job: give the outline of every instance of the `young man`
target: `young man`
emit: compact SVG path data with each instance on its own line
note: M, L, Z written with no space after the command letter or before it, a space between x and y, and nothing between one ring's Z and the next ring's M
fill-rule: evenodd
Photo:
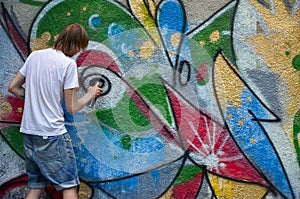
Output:
M20 130L24 135L24 145L26 169L28 176L28 186L30 190L27 195L26 199L38 199L41 195L45 187L52 183L57 190L62 190L64 199L77 199L77 185L79 185L79 180L76 163L71 141L64 124L64 114L62 106L63 99L65 101L66 107L69 113L74 113L80 110L92 100L100 96L102 90L98 87L98 83L94 86L89 88L87 93L82 98L77 98L76 89L79 86L76 62L71 57L81 50L86 48L88 44L88 35L85 29L79 24L69 24L61 33L56 40L53 48L35 51L30 54L25 63L10 83L8 91L18 97L25 99L23 115ZM22 86L25 82L25 88Z

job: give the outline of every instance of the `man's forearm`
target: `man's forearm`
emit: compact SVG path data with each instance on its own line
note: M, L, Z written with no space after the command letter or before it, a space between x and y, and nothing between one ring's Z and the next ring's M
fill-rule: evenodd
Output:
M11 90L8 91L17 97L23 99L25 99L25 89L22 87L18 88L15 88Z
M13 78L8 87L8 91L13 94L17 97L21 98L22 99L26 98L25 97L25 88L24 90L23 85L25 82L25 78L19 71L14 78Z

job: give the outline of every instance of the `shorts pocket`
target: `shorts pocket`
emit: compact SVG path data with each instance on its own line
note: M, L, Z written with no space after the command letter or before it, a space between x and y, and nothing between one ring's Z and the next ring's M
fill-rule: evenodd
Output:
M32 159L32 154L31 150L30 150L25 147L24 148L24 154L26 158L31 159Z
M61 155L59 151L59 150L55 149L57 150L52 150L48 152L46 151L41 151L37 152L37 154L40 164L40 168L43 173L47 173L52 174L56 173L57 171L63 167L63 164Z

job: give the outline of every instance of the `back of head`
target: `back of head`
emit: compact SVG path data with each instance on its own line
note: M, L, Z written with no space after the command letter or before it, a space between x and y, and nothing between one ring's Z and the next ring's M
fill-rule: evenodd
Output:
M74 55L81 50L86 48L88 44L88 35L84 27L79 24L75 23L67 26L62 30L54 44L53 48L57 50L61 50L64 54L68 56L72 56Z

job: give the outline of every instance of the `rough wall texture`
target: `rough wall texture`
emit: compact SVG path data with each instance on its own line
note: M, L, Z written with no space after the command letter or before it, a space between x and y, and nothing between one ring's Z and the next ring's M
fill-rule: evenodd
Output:
M299 1L266 1L244 0L240 1L176 0L149 1L135 0L122 1L96 0L52 0L48 1L28 0L3 0L1 4L0 45L0 97L1 101L0 116L0 198L23 198L27 191L23 158L22 137L18 130L22 114L23 101L11 96L7 91L8 83L22 65L30 52L51 46L57 35L65 25L76 22L85 26L91 40L87 49L73 58L77 61L80 85L79 95L83 95L89 85L100 80L103 85L104 94L94 104L73 115L66 112L66 125L73 140L81 181L79 198L172 199L236 198L267 199L279 198L300 199L300 150L299 146L300 116L300 20ZM43 198L61 198L61 193L49 186Z

